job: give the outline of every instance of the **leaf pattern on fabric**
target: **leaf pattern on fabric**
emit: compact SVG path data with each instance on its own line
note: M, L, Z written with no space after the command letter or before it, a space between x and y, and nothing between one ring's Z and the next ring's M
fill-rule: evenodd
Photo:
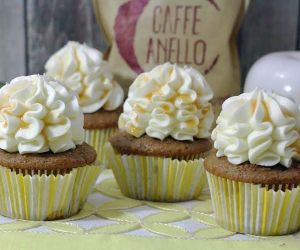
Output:
M187 202L167 203L154 202L129 199L122 195L112 175L111 170L105 170L101 177L105 179L96 185L93 192L79 213L69 218L56 221L29 221L8 219L0 216L0 232L13 231L24 231L39 230L39 227L44 227L50 231L46 233L57 233L83 235L84 234L128 234L139 236L139 232L143 231L143 237L147 236L151 237L155 236L168 239L172 238L187 239L191 240L198 239L227 239L237 234L224 229L216 224L212 211L212 205L210 199L210 195L206 193L200 195L196 201ZM283 240L296 239L300 240L300 234L299 232L292 235L271 237L243 235L242 240ZM230 238L232 242L236 238Z

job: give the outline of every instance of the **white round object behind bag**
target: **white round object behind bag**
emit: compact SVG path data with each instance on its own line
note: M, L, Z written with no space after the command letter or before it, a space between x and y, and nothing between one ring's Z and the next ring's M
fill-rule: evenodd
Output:
M288 51L284 52L277 52L265 55L253 64L247 75L244 88L244 92L248 92L251 91L257 87L264 89L268 91L273 91L277 93L291 98L295 100L299 107L300 105L300 52L296 51Z

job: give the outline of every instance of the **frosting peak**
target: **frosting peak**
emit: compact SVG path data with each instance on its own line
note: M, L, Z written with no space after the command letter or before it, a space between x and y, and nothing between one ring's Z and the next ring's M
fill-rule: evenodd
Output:
M83 142L83 137L84 133L83 126L83 115L80 110L79 104L76 96L70 92L62 85L58 82L46 76L33 75L27 76L17 77L0 89L0 148L9 152L30 153L39 153L46 152L50 150L55 153L68 150Z
M62 48L51 56L46 63L45 68L49 75L61 81L70 89L78 94L80 105L84 113L92 113L102 108L106 110L114 110L122 104L124 98L124 94L123 90L117 82L113 80L111 73L109 72L107 64L104 60L101 52L84 44L81 44L77 42L70 41Z
M119 128L126 131L134 136L139 137L146 133L149 136L162 140L167 137L170 136L177 140L193 140L194 138L206 138L210 136L209 131L214 118L211 104L209 102L213 96L212 91L202 75L197 71L190 67L181 67L167 63L158 66L149 72L142 73L138 76L129 89L128 97L124 104L124 110L119 119Z
M290 167L293 159L300 160L300 112L298 107L292 100L274 93L268 93L262 90L257 89L251 92L246 93L227 99L223 104L221 113L217 120L217 125L211 134L214 141L214 146L217 150L217 157L226 156L231 163L238 164L248 161L253 164L265 166L273 166L279 163L286 167Z

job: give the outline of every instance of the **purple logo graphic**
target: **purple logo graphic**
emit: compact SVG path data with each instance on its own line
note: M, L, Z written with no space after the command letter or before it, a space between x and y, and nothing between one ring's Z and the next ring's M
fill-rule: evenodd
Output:
M142 13L149 0L132 0L120 6L117 16L115 20L114 28L116 43L118 47L120 53L123 58L126 62L130 68L138 74L144 71L138 63L136 55L134 49L134 41L136 30L137 21Z

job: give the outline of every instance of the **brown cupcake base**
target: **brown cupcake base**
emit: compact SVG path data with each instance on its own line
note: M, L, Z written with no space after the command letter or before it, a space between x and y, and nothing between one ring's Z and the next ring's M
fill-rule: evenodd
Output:
M120 154L132 155L155 156L162 157L181 158L193 156L202 154L210 150L212 146L211 140L207 139L196 139L193 141L178 141L169 137L162 141L145 135L137 138L125 132L119 132L110 138L110 142L116 152Z
M295 161L291 168L287 168L279 164L273 167L266 167L249 163L249 162L238 165L235 165L229 162L226 157L216 157L216 151L212 150L207 157L204 162L204 166L206 170L210 173L215 175L221 177L240 182L257 184L268 185L300 185L300 163Z
M10 153L0 149L0 165L7 168L14 169L35 171L42 170L40 171L63 170L69 170L73 168L82 167L87 165L91 165L96 159L96 151L89 144L84 143L80 145L77 145L75 149L73 149L63 152L54 154L52 152L28 154Z
M119 108L113 111L108 111L101 109L93 113L85 113L84 116L84 128L87 129L96 129L117 128L118 124L118 121L119 117L123 110L121 106Z

